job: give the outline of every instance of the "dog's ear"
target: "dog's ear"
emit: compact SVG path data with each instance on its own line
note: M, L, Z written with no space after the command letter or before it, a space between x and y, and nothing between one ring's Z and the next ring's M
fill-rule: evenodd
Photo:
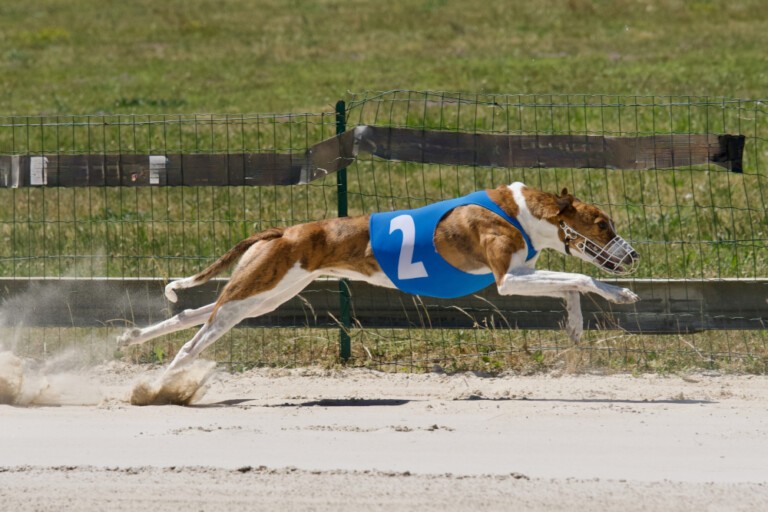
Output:
M575 199L573 195L569 194L567 189L563 188L560 196L555 194L531 190L526 197L526 203L532 214L536 217L542 219L551 219L564 212L571 207Z
M567 189L563 189L560 196L548 193L538 192L534 200L528 202L528 206L534 216L543 219L551 219L562 213L567 209L572 206L574 199L572 195L568 193Z
M558 214L562 214L565 210L572 206L574 200L574 196L568 193L567 188L563 188L560 196L556 198L556 203L558 207Z

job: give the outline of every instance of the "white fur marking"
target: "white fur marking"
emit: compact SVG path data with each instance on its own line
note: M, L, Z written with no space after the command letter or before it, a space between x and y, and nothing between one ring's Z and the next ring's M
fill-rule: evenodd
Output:
M564 252L563 248L558 236L558 228L549 222L535 217L530 211L522 191L527 186L520 182L515 182L509 186L519 210L517 218L528 234L535 248L539 251L546 248L557 250L559 252Z

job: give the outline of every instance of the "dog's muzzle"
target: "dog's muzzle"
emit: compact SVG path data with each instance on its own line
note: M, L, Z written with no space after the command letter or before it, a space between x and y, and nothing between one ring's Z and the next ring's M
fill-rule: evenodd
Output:
M602 246L580 233L561 220L560 226L564 233L565 252L570 255L570 243L576 241L575 247L581 254L585 260L606 271L618 275L627 275L636 271L639 265L639 255L626 240L617 235L606 244Z

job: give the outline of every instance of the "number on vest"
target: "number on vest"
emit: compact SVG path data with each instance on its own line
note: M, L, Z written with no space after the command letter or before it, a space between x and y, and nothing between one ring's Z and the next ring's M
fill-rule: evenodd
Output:
M389 235L397 230L401 231L403 236L401 250L398 262L398 279L402 280L427 277L428 275L423 263L419 261L413 261L414 246L416 233L414 219L409 215L401 215L391 219Z

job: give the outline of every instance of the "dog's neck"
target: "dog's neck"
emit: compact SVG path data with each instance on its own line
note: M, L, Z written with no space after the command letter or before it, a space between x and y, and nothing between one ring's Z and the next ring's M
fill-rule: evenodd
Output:
M533 244L537 251L547 248L555 250L564 254L564 246L558 235L558 227L550 221L541 218L535 215L528 206L526 196L543 193L527 188L523 182L515 182L508 186L518 207L517 219L521 224L528 234Z

